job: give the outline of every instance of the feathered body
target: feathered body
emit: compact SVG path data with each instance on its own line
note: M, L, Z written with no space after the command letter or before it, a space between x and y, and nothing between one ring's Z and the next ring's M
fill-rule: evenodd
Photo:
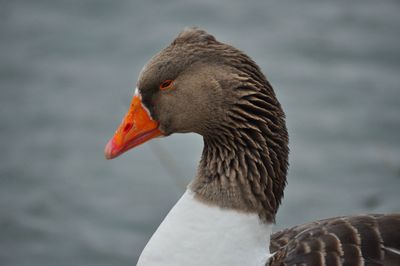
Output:
M130 110L115 137L106 147L106 158L112 158L127 150L156 136L192 132L203 135L204 147L196 176L190 184L186 193L168 215L146 247L140 259L140 265L351 265L400 265L400 214L384 215L368 215L333 218L294 227L272 235L269 249L268 236L283 196L286 180L289 151L285 115L272 87L255 62L238 49L218 41L211 35L197 28L191 28L182 32L171 44L156 55L146 64L139 76L137 91ZM141 115L135 114L142 110Z

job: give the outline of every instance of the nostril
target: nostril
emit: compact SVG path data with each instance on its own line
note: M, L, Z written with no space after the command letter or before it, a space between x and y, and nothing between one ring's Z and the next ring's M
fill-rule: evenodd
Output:
M133 124L131 123L129 123L125 125L124 130L123 128L124 133L126 133L132 128Z

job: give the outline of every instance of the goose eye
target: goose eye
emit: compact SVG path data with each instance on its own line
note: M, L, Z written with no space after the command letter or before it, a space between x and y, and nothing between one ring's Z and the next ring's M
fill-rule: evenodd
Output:
M173 84L173 80L167 80L163 81L160 85L160 89L162 90L165 90L172 89L173 85L172 87Z

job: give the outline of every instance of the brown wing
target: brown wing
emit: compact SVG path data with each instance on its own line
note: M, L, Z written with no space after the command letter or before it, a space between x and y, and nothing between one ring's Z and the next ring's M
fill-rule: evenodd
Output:
M322 220L298 226L275 233L271 237L270 251L275 254L266 264L271 266L280 265L383 265L393 265L400 266L400 212L399 214L379 215L370 215L339 217Z

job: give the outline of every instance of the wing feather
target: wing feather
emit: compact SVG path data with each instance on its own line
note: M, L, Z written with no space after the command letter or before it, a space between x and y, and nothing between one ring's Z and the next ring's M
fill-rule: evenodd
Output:
M368 215L337 217L309 223L301 225L275 233L271 237L270 251L274 254L266 264L271 266L282 265L336 265L369 265L378 265L389 266L400 265L400 213L396 214L380 215Z

